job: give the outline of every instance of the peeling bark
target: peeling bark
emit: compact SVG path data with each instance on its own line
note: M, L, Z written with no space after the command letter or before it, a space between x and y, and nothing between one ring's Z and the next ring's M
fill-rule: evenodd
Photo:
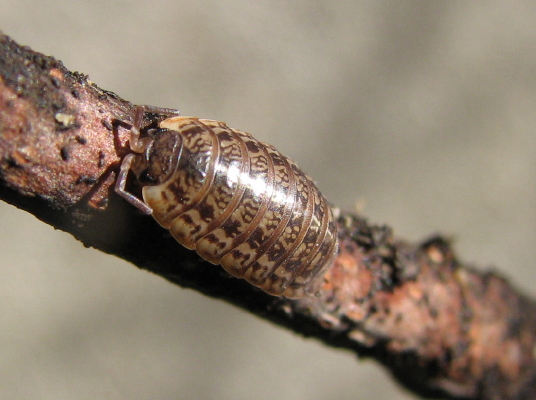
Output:
M329 345L348 349L362 356L373 357L389 368L399 381L419 395L478 399L536 399L536 366L535 362L536 304L516 291L506 280L493 273L479 273L458 261L448 241L438 236L420 244L411 244L393 237L388 227L371 225L364 218L344 213L339 218L341 247L335 266L327 273L324 284L318 296L295 300L271 297L243 281L231 278L221 269L203 261L193 252L183 248L152 220L121 199L111 190L119 161L126 152L125 143L129 132L118 121L131 122L135 106L110 92L98 88L84 75L68 71L61 62L18 45L6 36L0 36L0 198L35 215L46 223L70 233L85 244L118 256L178 284L227 301L304 335L318 338ZM165 116L149 115L147 122L154 123Z

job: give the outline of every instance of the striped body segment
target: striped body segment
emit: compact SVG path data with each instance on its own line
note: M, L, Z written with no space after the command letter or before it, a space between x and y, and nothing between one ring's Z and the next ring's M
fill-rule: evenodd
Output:
M136 155L131 169L138 175L154 175L142 189L143 200L152 211L152 215L160 225L169 230L176 240L187 248L196 250L201 257L214 264L219 264L232 275L244 279L272 295L296 298L315 293L322 282L323 275L332 264L338 248L336 227L330 206L310 178L299 169L294 162L284 156L273 147L257 140L248 133L230 128L221 122L190 117L172 117L161 122L150 146L145 151L145 156Z

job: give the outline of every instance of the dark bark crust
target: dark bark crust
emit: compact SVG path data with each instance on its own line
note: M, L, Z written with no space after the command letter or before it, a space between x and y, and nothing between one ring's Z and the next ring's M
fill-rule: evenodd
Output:
M175 283L227 301L306 336L313 336L332 346L346 348L362 356L374 357L391 370L398 380L418 394L453 398L508 399L535 399L535 357L536 304L515 291L507 281L495 273L479 273L457 260L448 241L438 236L417 245L393 238L389 227L372 225L360 217L343 213L339 219L341 248L335 266L328 272L319 295L298 300L271 297L241 280L231 279L224 271L201 260L196 254L181 247L149 217L142 215L111 191L119 161L124 154L128 132L119 121L131 122L135 106L110 92L97 88L85 75L68 71L61 62L18 45L6 36L0 36L0 198L30 212L45 222L72 234L85 244L126 259ZM149 115L148 121L155 123L159 116Z

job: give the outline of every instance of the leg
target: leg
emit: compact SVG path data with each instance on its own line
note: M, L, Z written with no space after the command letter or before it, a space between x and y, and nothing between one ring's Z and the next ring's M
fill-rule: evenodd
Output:
M140 132L143 116L145 112L145 106L138 106L136 109L133 125L130 128L130 132L129 145L132 151L136 153L144 153L147 148L151 145L152 138L148 137L140 138Z
M141 211L146 214L152 214L152 209L148 205L130 193L128 193L125 189L128 173L130 170L133 159L137 155L133 154L129 154L125 156L121 164L119 172L116 180L115 189L116 193L118 194Z

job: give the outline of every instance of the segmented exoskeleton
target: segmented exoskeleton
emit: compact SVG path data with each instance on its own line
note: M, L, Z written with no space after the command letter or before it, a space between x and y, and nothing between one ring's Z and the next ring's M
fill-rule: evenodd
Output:
M149 137L140 138L140 126L146 109L138 106L129 142L132 152L123 159L115 190L135 206L154 217L159 224L170 231L179 243L190 249L195 249L201 257L214 264L221 264L230 274L244 279L272 295L294 298L317 292L326 271L332 264L338 247L336 227L331 208L312 180L299 169L295 163L277 151L273 146L260 142L247 133L230 128L222 122L191 117L174 116L162 121ZM142 191L143 201L124 190L130 169L143 186Z

